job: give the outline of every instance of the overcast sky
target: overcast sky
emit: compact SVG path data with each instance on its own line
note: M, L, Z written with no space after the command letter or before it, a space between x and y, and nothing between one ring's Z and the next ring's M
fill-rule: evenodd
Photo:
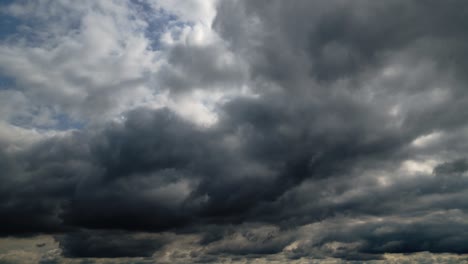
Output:
M468 2L460 0L313 0L0 0L0 263L323 263L468 263Z

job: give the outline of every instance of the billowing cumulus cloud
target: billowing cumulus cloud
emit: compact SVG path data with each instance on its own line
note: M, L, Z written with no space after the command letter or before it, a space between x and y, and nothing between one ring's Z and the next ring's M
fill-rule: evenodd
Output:
M154 0L110 1L26 1L2 2L0 38L0 243L7 249L0 252L0 262L84 263L226 263L345 263L352 260L373 263L448 263L465 263L468 252L468 179L466 106L468 102L466 33L468 5L461 1L326 1L198 0L176 1Z

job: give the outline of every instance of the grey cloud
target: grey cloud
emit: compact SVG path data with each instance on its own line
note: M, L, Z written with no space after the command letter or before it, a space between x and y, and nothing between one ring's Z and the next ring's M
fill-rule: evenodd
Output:
M428 251L440 253L449 251L459 253L463 253L467 251L463 246L467 238L462 230L466 229L466 224L461 221L459 217L464 217L464 213L458 210L443 212L436 212L426 215L405 218L393 217L389 217L385 220L371 219L364 219L354 222L350 219L342 218L335 222L333 220L328 223L318 223L316 231L309 231L311 235L315 235L315 238L311 238L312 244L306 242L301 246L306 247L313 246L324 251L326 255L333 255L337 257L348 259L365 258L380 258L382 253L406 253ZM301 253L309 255L310 250L299 247L291 252L294 256ZM445 225L449 223L449 227Z
M88 231L84 230L74 233L70 233L57 237L63 256L73 258L87 258L91 257L96 258L143 257L151 257L153 253L162 247L165 242L163 238L145 237L139 237L117 232L110 232Z
M454 48L462 54L464 50L459 45L464 39L463 28L466 23L463 19L466 8L463 3L452 1L441 3L434 0L424 4L418 1L397 1L390 3L373 3L369 1L320 1L316 2L294 1L286 3L278 1L269 2L263 1L241 1L229 2L220 3L215 27L226 39L231 40L236 50L246 52L254 71L260 75L276 80L290 81L299 74L308 73L319 80L332 81L342 78L358 76L372 66L382 66L382 60L394 53L412 46L422 46L421 52L426 56L437 56L441 63L448 59ZM255 35L249 35L250 31L245 28L254 21L262 27ZM423 39L432 44L424 45ZM440 42L451 47L439 46ZM398 19L394 18L398 13ZM437 54L431 52L435 50Z
M434 173L438 175L447 174L462 173L468 170L468 164L466 160L467 159L460 159L458 160L441 164L434 168Z
M190 91L196 88L201 89L226 89L241 86L245 80L246 73L241 61L237 57L224 47L223 48L222 42L217 44L201 45L187 43L181 44L177 44L169 48L167 63L158 73L158 79L162 88L168 89L173 93L177 93Z

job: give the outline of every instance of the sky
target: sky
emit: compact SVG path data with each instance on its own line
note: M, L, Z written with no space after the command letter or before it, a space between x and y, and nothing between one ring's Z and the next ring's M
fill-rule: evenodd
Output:
M396 0L388 1L352 0L5 0L0 1L0 263L123 263L358 263L379 264L402 263L468 263L468 75L468 2L456 0Z

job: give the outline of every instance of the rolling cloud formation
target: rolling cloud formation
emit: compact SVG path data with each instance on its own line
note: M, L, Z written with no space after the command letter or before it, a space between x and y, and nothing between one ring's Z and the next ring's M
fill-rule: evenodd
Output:
M468 110L467 72L468 66L468 3L461 1L358 1L256 0L213 1L197 0L176 1L156 0L100 1L11 1L0 5L0 236L54 235L64 258L90 258L151 257L171 248L190 245L184 261L208 263L230 258L266 258L278 255L289 261L310 258L333 258L347 260L379 260L387 253L468 253Z

